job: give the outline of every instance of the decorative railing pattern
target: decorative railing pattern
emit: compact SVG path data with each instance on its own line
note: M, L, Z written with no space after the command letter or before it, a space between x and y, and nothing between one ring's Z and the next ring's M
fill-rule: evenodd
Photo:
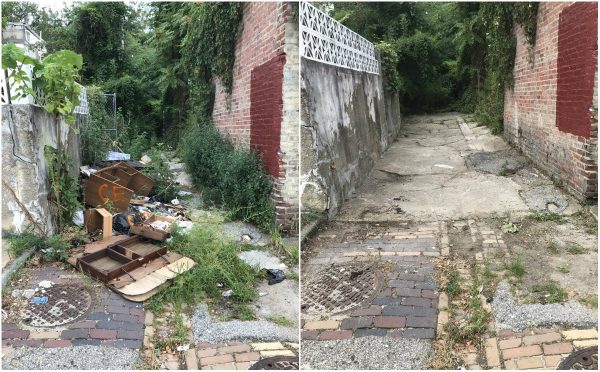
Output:
M300 2L300 27L301 39L300 48L302 57L328 64L360 71L376 74L380 74L380 64L378 51L372 43L306 2Z
M35 97L33 97L33 102L30 97L31 96L19 98L18 100L14 101L9 100L10 92L10 88L5 77L5 71L0 69L0 95L1 103L4 104L12 103L16 104L27 103L34 103L41 106L45 105L44 93L41 89L37 89L35 93ZM85 86L79 84L80 88L79 101L80 101L79 105L74 108L74 113L87 115L89 112L87 97L87 90Z

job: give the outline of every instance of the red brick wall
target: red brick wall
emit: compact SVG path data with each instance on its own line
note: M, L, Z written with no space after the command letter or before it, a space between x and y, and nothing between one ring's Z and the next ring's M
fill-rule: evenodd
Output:
M279 155L283 99L282 95L283 79L283 70L285 63L285 55L282 54L261 65L254 68L251 74L251 102L250 113L251 119L250 146L260 154L266 171L274 177L279 178L279 165L280 159Z
M243 8L243 28L236 42L232 93L229 97L224 90L222 85L217 81L215 100L213 111L213 122L218 128L227 133L233 141L240 145L248 147L250 143L251 119L250 109L251 105L251 75L254 68L263 64L284 52L286 18L289 14L288 3L262 2L246 2Z
M276 225L283 230L292 231L297 229L298 211L297 185L298 181L298 156L297 149L298 135L298 105L294 97L298 89L298 45L297 18L290 2L246 2L243 9L242 30L236 42L232 92L229 96L217 79L213 117L214 125L228 135L237 146L251 147L257 151L261 157L266 170L274 179L274 185L271 197L276 208Z
M573 4L562 11L559 18L558 46L557 91L556 121L560 131L590 138L591 123L589 110L592 105L592 100L594 89L594 77L597 67L597 21L598 3L583 2Z
M539 5L536 44L531 50L521 29L516 27L517 45L514 72L514 87L506 90L505 95L504 116L505 138L519 148L542 169L549 174L562 180L567 189L580 199L597 198L597 188L597 80L589 65L597 65L596 58L590 55L592 49L596 53L597 48L595 36L597 31L585 31L586 37L568 36L586 30L597 23L597 12L588 10L580 15L580 5L571 3L543 3ZM569 64L576 69L565 69ZM568 56L565 61L561 60L564 56ZM592 61L583 61L588 57Z

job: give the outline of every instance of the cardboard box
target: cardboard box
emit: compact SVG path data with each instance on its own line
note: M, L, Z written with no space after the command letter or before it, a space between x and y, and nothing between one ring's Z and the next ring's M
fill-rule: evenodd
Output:
M138 235L155 240L159 241L163 241L169 237L172 229L172 224L178 220L176 218L167 216L152 215L146 220L139 224L134 224L130 229L130 233ZM169 223L168 227L164 230L156 229L150 225L156 221L163 221Z
M102 208L95 209L88 209L84 211L84 225L87 231L91 233L101 229L103 233L103 240L107 238L112 236L112 215L106 209Z

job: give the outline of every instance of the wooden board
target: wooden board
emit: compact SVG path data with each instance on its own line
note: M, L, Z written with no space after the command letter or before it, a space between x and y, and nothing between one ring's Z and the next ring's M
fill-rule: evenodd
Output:
M164 284L175 276L171 275L172 274L165 275L161 272L156 271L135 282L129 284L120 288L112 288L117 292L125 296L139 296L150 292ZM170 264L169 267L170 271L177 275L189 270L197 264L192 260L186 257L182 257L182 258ZM176 271L172 272L174 268Z
M106 209L102 208L86 209L84 215L84 224L87 231L91 233L101 229L103 233L103 239L106 239L112 236L112 215Z

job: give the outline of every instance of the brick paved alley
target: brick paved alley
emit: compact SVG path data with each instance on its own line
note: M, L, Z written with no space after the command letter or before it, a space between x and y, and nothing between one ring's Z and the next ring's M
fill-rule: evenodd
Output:
M470 300L469 288L480 283L475 268L492 269L493 280L485 283L474 298L483 300L483 314L487 314L478 342L457 349L460 359L441 366L447 368L519 368L541 363L540 367L556 366L560 360L558 350L566 356L565 341L562 337L537 343L540 353L526 354L521 357L551 355L546 363L520 358L518 349L511 351L504 349L495 358L489 346L496 343L506 344L505 338L494 338L497 332L510 332L497 326L491 304L495 287L505 274L505 263L522 254L520 250L530 237L505 233L505 225L526 227L532 213L550 213L537 205L561 205L558 214L568 216L582 212L578 202L553 186L552 182L502 139L460 115L451 113L406 118L397 140L375 165L369 176L344 205L333 219L322 224L303 246L302 331L302 365L308 369L345 368L389 369L394 368L440 368L439 361L447 350L440 350L439 345L449 337L458 333L448 323L470 327L474 307ZM588 255L590 268L597 263L597 253L593 250L595 237L568 226L579 236L591 239ZM456 272L457 293L447 294L450 272ZM544 324L557 335L569 329L568 324ZM593 275L587 279L582 278L576 285L581 289L589 282L592 291L597 276ZM520 337L533 332L533 327L514 332ZM531 275L538 275L544 268L531 268ZM596 326L582 321L576 328ZM402 360L409 358L415 363L407 367ZM341 365L335 363L344 359L352 361ZM388 351L380 354L381 342ZM543 281L539 276L531 279L522 279ZM523 341L526 347L534 341ZM536 237L544 241L547 235Z

